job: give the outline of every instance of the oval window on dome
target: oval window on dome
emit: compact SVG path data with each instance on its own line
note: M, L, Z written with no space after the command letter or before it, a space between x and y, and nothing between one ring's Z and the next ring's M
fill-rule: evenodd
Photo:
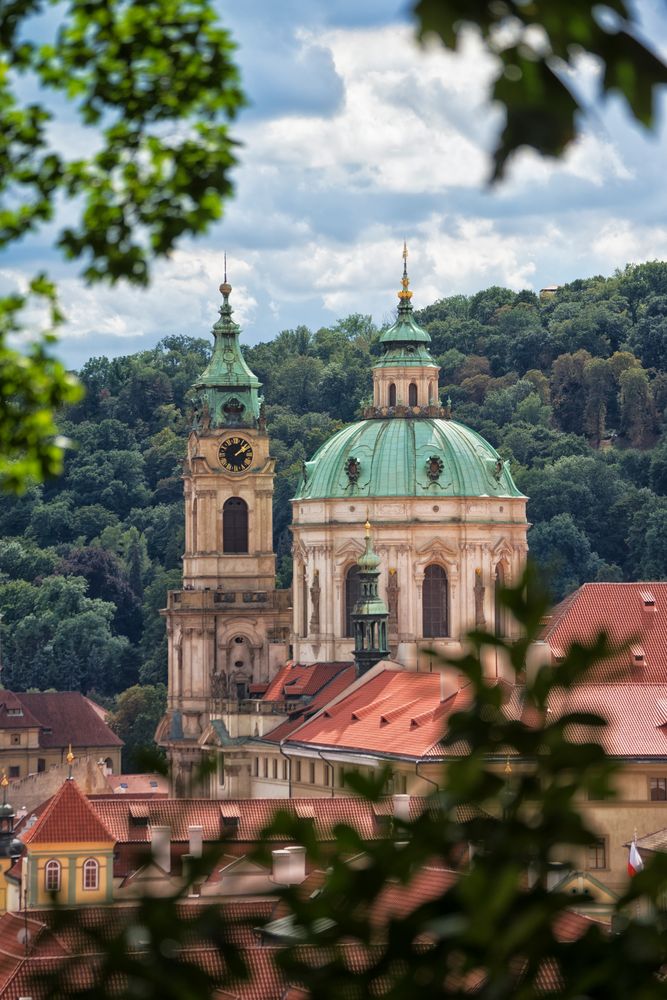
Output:
M426 567L422 591L423 638L440 638L448 636L448 583L446 571L440 565L432 564Z

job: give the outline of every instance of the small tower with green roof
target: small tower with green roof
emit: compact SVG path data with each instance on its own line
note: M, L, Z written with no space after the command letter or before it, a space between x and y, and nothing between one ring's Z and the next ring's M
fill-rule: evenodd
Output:
M242 353L239 340L241 328L232 318L233 311L229 301L232 286L227 282L226 266L224 280L220 286L223 302L219 310L219 318L213 327L214 345L211 359L205 370L193 384L195 406L192 415L192 425L194 430L199 432L222 427L258 428L261 416L262 397L258 394L262 385L247 364Z
M380 559L374 550L371 534L371 524L367 521L365 525L365 549L357 561L358 575L359 597L353 608L352 621L355 642L354 655L357 676L361 676L379 661L388 657L387 634L388 609L378 592L378 586Z
M383 353L372 369L373 383L373 413L369 412L365 416L385 416L397 411L401 413L408 409L416 414L436 417L445 415L439 406L438 385L439 367L429 352L430 336L416 321L411 302L412 295L407 269L408 249L404 242L402 287L398 294L399 304L397 318L394 324L381 335L379 342Z

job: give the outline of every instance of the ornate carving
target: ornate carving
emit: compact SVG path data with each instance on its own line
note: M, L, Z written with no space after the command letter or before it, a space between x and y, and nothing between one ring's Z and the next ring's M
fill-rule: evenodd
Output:
M310 591L312 610L310 622L310 633L316 633L319 631L320 623L320 595L321 591L319 579L319 570L315 569L313 580Z
M444 464L441 458L436 455L431 455L426 462L426 468L428 479L433 483L437 482L444 469Z
M388 624L391 630L395 630L398 626L398 599L399 591L397 570L394 568L390 568L388 577L387 588Z
M225 673L213 673L211 676L211 697L216 700L223 700L227 694L227 678Z
M352 456L345 462L345 469L349 482L353 485L357 483L361 473L361 464L358 459Z
M475 582L473 590L474 594L475 614L475 626L484 626L486 623L484 612L484 602L485 588L482 582L482 576L481 569L477 568L475 571Z

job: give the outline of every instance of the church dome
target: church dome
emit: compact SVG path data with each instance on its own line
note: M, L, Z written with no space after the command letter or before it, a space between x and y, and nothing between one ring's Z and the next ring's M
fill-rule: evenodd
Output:
M366 419L344 427L320 447L311 461L305 463L304 475L294 499L409 497L437 498L442 497L522 497L511 476L507 463L503 462L496 450L478 433L455 420L438 418L394 416L376 419Z

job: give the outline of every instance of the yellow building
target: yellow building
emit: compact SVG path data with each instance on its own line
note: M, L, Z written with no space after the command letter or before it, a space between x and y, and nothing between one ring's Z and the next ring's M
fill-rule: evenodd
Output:
M56 901L63 905L74 906L99 904L113 901L113 856L115 841L73 780L66 780L34 824L20 836L27 851L22 859L21 906L42 907Z

